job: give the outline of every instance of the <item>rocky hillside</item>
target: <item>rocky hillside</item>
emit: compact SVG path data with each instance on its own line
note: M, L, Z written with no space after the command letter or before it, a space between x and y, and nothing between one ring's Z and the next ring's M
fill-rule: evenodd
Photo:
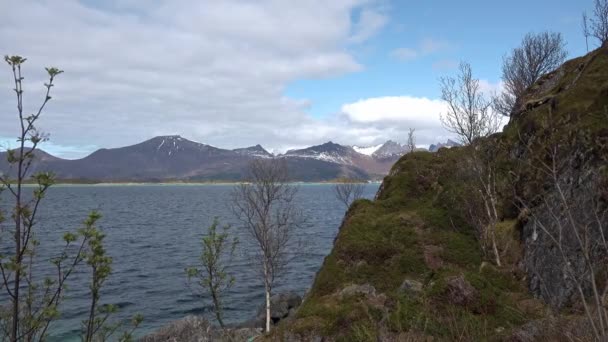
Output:
M594 245L608 232L608 193L608 46L573 60L539 81L519 104L504 132L479 141L473 146L440 149L437 153L419 152L406 155L394 165L374 200L357 200L347 213L330 255L326 259L295 318L280 325L268 339L280 341L480 341L488 340L535 341L591 340L592 328L585 317L580 293L592 299L591 273L597 288L604 289L608 280L605 250ZM501 265L497 265L491 251L482 247L477 222L484 216L483 204L478 197L478 181L471 160L491 176L499 221L495 232ZM582 244L578 243L570 226L584 228ZM580 246L592 246L586 254Z

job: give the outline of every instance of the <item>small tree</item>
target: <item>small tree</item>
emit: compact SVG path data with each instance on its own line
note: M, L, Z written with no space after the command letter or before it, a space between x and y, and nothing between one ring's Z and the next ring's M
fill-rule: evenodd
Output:
M36 152L39 144L47 140L46 136L36 128L37 122L51 98L50 94L55 77L64 72L56 68L46 68L49 79L44 85L46 91L42 103L33 114L26 115L23 102L23 79L21 68L27 59L19 56L5 56L5 60L11 68L17 101L17 113L20 125L19 146L15 149L7 151L8 170L0 173L0 192L7 191L14 203L11 217L14 225L9 239L12 249L0 254L0 289L6 292L10 303L9 307L0 307L0 325L3 329L1 336L11 342L45 340L49 326L59 315L59 306L63 298L67 280L80 263L89 257L88 248L93 244L102 249L101 239L97 239L98 230L93 226L99 217L98 213L91 213L84 226L77 234L67 233L63 235L64 245L50 260L53 269L39 272L34 269L39 242L36 238L36 229L39 209L48 189L55 183L52 173L42 172L31 174L31 170L36 158ZM30 199L27 198L24 183L31 177L35 185ZM0 214L0 224L4 222L4 215ZM6 231L3 228L0 232L1 239ZM56 274L44 277L39 274ZM131 338L128 333L124 337Z
M591 31L592 35L600 41L600 45L605 45L608 41L608 0L594 0L594 12L593 10L594 17L590 19L591 26Z
M408 132L408 136L406 146L408 154L409 153L411 153L415 151L416 147L415 130L416 129L410 128Z
M502 267L501 256L498 245L497 236L497 228L500 221L499 211L498 192L499 186L495 163L493 157L479 145L471 147L471 152L460 161L460 171L463 177L463 186L465 189L463 196L460 200L464 205L467 220L476 231L477 237L484 255L492 254L496 266Z
M503 92L493 98L493 110L505 116L510 116L524 92L544 75L552 71L561 65L567 56L563 39L560 33L543 32L539 34L530 33L525 36L520 46L512 51L510 55L506 56L503 61L502 72L502 79L504 86Z
M442 98L448 105L447 113L442 113L440 118L443 126L447 130L458 135L462 143L469 144L473 142L476 138L490 135L498 131L499 127L499 122L497 117L490 107L491 102L486 99L479 86L479 80L473 77L470 64L462 62L459 68L459 75L456 77L444 77L440 79Z
M17 114L20 130L17 141L19 145L16 149L7 150L8 171L0 172L0 190L8 191L13 207L11 216L13 230L0 230L0 238L8 231L10 235L11 250L0 254L1 289L5 291L10 301L9 307L0 307L0 320L5 327L3 336L11 342L22 341L44 340L50 323L59 316L58 308L63 296L66 281L83 257L83 249L87 242L86 236L77 242L79 238L76 234L68 233L63 236L65 244L62 250L58 251L57 256L50 259L56 277L42 277L33 268L36 259L39 242L36 238L35 228L38 223L38 214L40 206L48 190L54 183L54 175L44 172L31 174L31 169L35 159L38 145L47 140L46 135L39 131L36 125L51 97L50 93L56 77L64 71L52 67L46 68L48 80L44 85L45 94L41 104L32 114L26 114L23 101L23 84L22 65L28 60L20 56L5 56L4 59L11 68L17 107ZM31 177L35 185L32 195L28 200L24 183ZM0 223L3 223L3 215L0 215Z
M339 178L334 188L334 192L338 200L345 205L347 210L353 202L363 196L364 187L365 187L361 180L354 179L350 178Z
M216 217L212 224L208 227L207 234L202 239L202 253L200 257L201 267L191 267L186 269L187 276L189 281L194 278L203 291L211 296L214 312L219 325L224 329L223 314L223 307L222 296L224 292L231 288L234 283L235 278L228 273L226 261L233 257L238 241L236 237L230 239L229 229L232 228L228 225L223 226L222 232L218 232L219 221Z
M288 172L285 160L273 158L271 159L257 159L251 162L248 169L249 173L248 182L235 187L232 194L232 209L236 217L247 230L258 248L256 255L257 263L264 283L266 304L266 331L270 331L271 315L270 300L276 279L281 275L290 258L289 250L294 237L294 232L304 224L303 216L295 202L297 189L288 183Z
M122 323L108 323L109 317L117 311L117 306L109 304L100 305L101 291L103 285L111 273L112 258L107 256L103 243L105 236L96 226L96 222L102 217L98 212L92 212L85 222L85 226L79 233L87 239L87 247L84 254L84 258L91 270L91 281L90 286L91 296L91 300L87 319L83 321L82 329L83 333L82 340L86 342L101 341L105 341L117 331L122 325ZM132 327L121 335L118 339L120 341L131 341L133 332L139 325L143 319L141 315L136 315L132 320Z
M582 17L582 26L583 34L585 38L586 48L587 53L589 50L588 40L590 35L589 26L589 22L588 17L586 12L583 12Z

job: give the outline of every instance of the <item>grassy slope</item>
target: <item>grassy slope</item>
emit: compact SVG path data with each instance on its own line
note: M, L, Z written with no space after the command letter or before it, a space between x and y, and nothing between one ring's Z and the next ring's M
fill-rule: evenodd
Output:
M365 200L358 201L352 207L336 241L333 251L327 258L316 279L310 294L299 311L297 320L290 325L289 330L306 335L313 331L318 334L333 336L342 341L361 341L374 340L383 328L386 335L408 332L452 339L461 334L467 334L469 338L481 338L502 329L508 330L538 316L539 305L529 298L522 283L488 265L480 269L483 257L472 232L455 208L453 194L461 190L461 185L452 177L453 167L465 149L443 150L436 154L418 152L404 158L395 165L396 174L386 179L379 199L373 202ZM446 278L462 274L480 292L476 300L465 307L446 303ZM341 299L334 294L350 284L370 284L387 297L381 308L360 295ZM405 278L419 281L424 284L424 293L416 299L398 290ZM502 224L504 231L515 233L512 220ZM442 266L427 265L439 259Z
M502 188L500 239L505 251L506 266L498 269L488 263L482 254L471 227L466 222L461 204L470 188L459 178L456 165L470 152L464 147L431 153L419 152L407 155L395 164L390 176L386 176L377 201L359 200L352 205L336 239L334 248L325 261L296 319L280 326L271 338L283 339L284 334L294 334L302 338L321 335L340 341L372 341L380 337L401 340L420 340L430 336L440 340L494 340L509 335L512 330L528 321L545 316L547 312L543 305L528 295L523 275L516 266L521 254L518 213L513 207L508 188ZM566 63L559 73L543 80L544 84L533 87L525 112L514 118L504 132L487 139L483 146L495 157L502 180L522 161L513 160L513 153L521 143L522 136L534 136L544 144L555 143L557 139L565 139L569 143L589 146L603 159L608 153L608 113L608 49L603 49ZM474 302L463 305L453 305L447 299L446 280L453 275L462 275L478 292ZM382 295L373 297L361 295L339 296L339 291L351 284L370 284ZM414 279L424 284L422 296L411 296L398 290L404 279ZM525 187L539 176L520 170ZM558 125L546 124L549 118Z

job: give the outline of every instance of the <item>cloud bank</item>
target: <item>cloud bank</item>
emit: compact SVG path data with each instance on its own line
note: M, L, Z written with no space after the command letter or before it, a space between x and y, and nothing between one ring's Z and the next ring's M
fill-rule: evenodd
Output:
M178 0L81 2L74 0L26 0L8 2L0 13L1 54L19 54L28 57L25 67L26 110L32 111L42 95L45 65L57 66L67 71L57 79L52 101L39 127L50 134L55 150L65 157L78 157L97 147L116 147L138 142L157 135L178 134L190 139L218 146L232 148L260 143L271 150L283 150L331 140L346 144L374 144L389 139L404 140L407 129L412 126L418 129L420 144L430 144L443 136L437 117L442 104L435 100L405 96L367 99L344 105L339 112L320 119L307 114L308 100L285 97L284 90L289 83L301 79L323 79L360 71L364 68L350 51L377 34L389 21L385 4L376 0L306 0L300 1L264 0L249 2L233 0L217 1ZM0 126L0 137L13 137L18 125L10 116L15 106L11 91L0 91L0 106L5 124ZM9 68L0 68L0 89L12 89ZM421 43L420 49L429 53L442 48L430 41Z

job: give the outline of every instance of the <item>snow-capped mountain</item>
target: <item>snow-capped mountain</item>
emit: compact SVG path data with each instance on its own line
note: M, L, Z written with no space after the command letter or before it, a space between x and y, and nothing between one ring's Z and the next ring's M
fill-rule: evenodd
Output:
M391 140L389 140L386 142L372 154L373 157L378 158L389 158L400 157L406 153L406 146L400 144Z
M231 150L191 141L177 135L156 137L134 145L118 148L100 149L81 159L69 160L54 157L41 150L35 151L36 158L30 172L47 171L53 172L59 180L69 181L114 182L112 181L149 182L175 180L194 180L198 181L213 180L231 181L243 179L246 174L246 169L251 160L258 158L268 158L273 156L260 145ZM362 162L359 157L369 157L359 154L350 147L328 143L307 149L295 150L280 156L286 159L292 180L303 181L323 181L345 176L367 179L384 174L388 168ZM6 152L0 152L0 171L10 170L6 160Z
M289 150L282 156L290 158L310 158L335 163L340 164L353 165L355 156L358 154L352 147L336 144L330 141L324 144L310 147L303 149Z
M330 142L306 148L290 150L283 154L273 155L260 145L234 149L224 149L186 139L178 135L168 135L155 137L135 145L109 149L100 149L81 159L69 160L54 157L40 150L36 152L37 158L31 171L53 171L60 180L97 181L136 181L191 180L238 180L244 177L247 165L252 159L277 157L286 159L294 180L309 181L329 180L345 176L372 179L378 179L387 174L392 166L407 151L405 146L390 140L382 144L368 147L348 146ZM459 146L456 142L449 140L445 143L431 145L431 152L441 147ZM0 170L8 169L5 153L0 152Z
M461 144L450 139L448 139L447 142L443 143L431 144L429 147L429 151L432 152L436 152L441 148L449 148L459 146L461 146Z
M329 162L341 165L352 166L364 170L371 175L379 176L387 174L391 166L402 154L390 154L387 152L380 157L375 154L388 144L379 145L375 151L371 152L372 148L363 148L366 153L361 153L361 148L358 150L354 147L337 144L330 141L324 144L314 146L303 149L293 150L287 151L283 156L287 158L312 159ZM390 143L385 149L390 149Z

